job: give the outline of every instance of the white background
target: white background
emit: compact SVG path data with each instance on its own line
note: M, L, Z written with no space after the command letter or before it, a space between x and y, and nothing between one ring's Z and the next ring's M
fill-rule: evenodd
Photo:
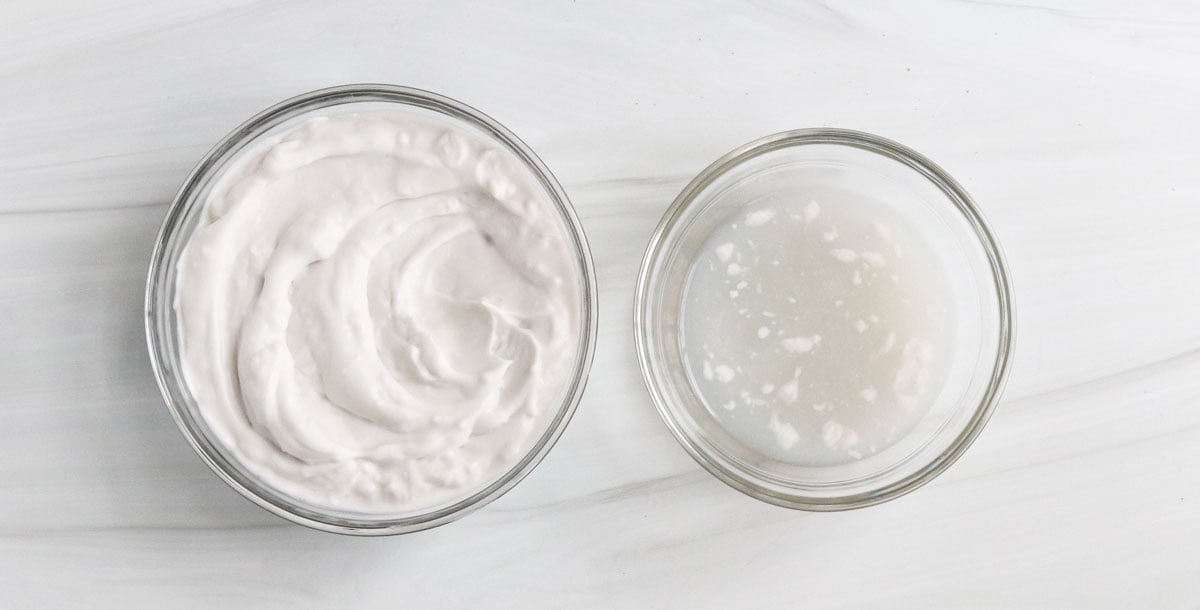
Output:
M6 0L0 4L0 607L269 608L451 607L1200 608L1200 5L1194 2L915 1L911 2L580 2L212 1L199 2ZM313 88L367 80L432 89L480 108L511 128L545 159L572 197L593 246L603 314L591 383L575 419L545 462L511 493L465 520L426 533L374 540L339 537L290 525L243 500L206 469L175 430L151 377L141 325L142 289L152 241L174 191L199 157L229 129L270 103ZM976 445L939 480L891 504L850 513L810 514L771 507L742 496L706 475L673 441L648 400L637 372L631 338L632 287L641 252L662 211L689 179L726 150L770 132L818 125L874 131L925 152L962 182L983 207L1009 257L1019 307L1016 361L1003 402Z

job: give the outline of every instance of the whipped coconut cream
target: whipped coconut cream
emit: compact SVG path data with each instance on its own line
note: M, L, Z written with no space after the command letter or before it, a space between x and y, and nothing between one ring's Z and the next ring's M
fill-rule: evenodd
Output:
M183 376L208 426L232 456L266 483L298 499L319 506L373 514L419 511L463 498L500 478L526 455L553 421L576 368L581 316L580 272L563 219L534 176L513 153L449 122L397 111L315 117L248 147L221 178L205 202L202 216L180 259L175 307L181 331Z

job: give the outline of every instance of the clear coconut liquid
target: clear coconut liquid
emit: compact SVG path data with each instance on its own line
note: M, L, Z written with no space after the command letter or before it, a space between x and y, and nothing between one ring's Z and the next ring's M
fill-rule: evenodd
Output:
M694 263L682 296L681 341L690 379L706 407L727 431L746 445L774 459L813 466L847 463L883 451L913 429L940 393L947 376L954 329L946 272L938 254L894 210L870 201L836 201L781 195L758 200L727 219L714 230Z

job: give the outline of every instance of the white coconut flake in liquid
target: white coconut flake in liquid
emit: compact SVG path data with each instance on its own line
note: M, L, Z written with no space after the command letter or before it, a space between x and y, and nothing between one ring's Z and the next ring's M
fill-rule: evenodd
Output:
M681 327L683 350L690 378L707 409L727 431L743 443L772 458L812 467L845 463L879 453L905 436L929 409L946 381L954 325L945 269L937 253L906 226L904 219L884 206L862 201L823 201L790 199L756 201L715 228L692 268L683 296Z

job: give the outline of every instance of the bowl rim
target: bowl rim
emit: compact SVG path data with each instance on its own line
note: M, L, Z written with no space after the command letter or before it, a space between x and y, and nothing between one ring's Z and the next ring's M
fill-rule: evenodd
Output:
M975 201L950 174L923 154L896 142L867 132L841 128L808 128L784 131L765 136L735 148L712 163L690 181L668 207L648 242L637 277L634 299L634 340L641 377L658 413L676 440L701 467L729 486L753 498L782 507L817 512L830 512L868 507L900 497L931 481L957 461L979 435L998 404L1011 367L1015 334L1015 312L1011 277L999 244ZM718 178L750 160L775 150L808 145L829 145L850 147L876 154L900 163L933 183L965 217L986 253L992 274L999 314L997 354L987 388L972 416L948 448L923 467L896 481L876 489L836 496L820 496L780 492L755 483L756 477L741 469L729 468L710 456L710 450L690 437L674 415L666 395L659 386L649 345L658 322L648 317L649 283L664 262L663 244L679 229L677 222L700 194Z
M191 170L174 197L156 237L148 269L143 313L148 352L158 388L180 432L203 462L223 481L251 502L284 519L320 531L357 536L382 536L414 532L449 523L485 506L513 488L543 460L568 426L582 398L593 361L598 327L597 279L590 247L576 212L561 184L532 149L498 121L473 107L452 98L421 89L381 83L358 83L323 88L293 96L259 111L218 140ZM565 226L572 256L577 259L581 286L581 319L575 369L552 421L528 452L499 478L471 495L433 510L399 518L340 517L325 509L312 510L292 504L286 495L265 484L245 480L214 448L222 444L201 434L186 405L177 401L172 392L177 386L190 399L181 371L168 371L165 362L171 357L163 333L178 333L158 302L175 276L168 276L167 258L186 245L187 236L175 240L195 194L239 156L238 152L277 126L293 118L352 103L389 103L433 111L453 122L466 123L490 137L521 160L546 191Z

